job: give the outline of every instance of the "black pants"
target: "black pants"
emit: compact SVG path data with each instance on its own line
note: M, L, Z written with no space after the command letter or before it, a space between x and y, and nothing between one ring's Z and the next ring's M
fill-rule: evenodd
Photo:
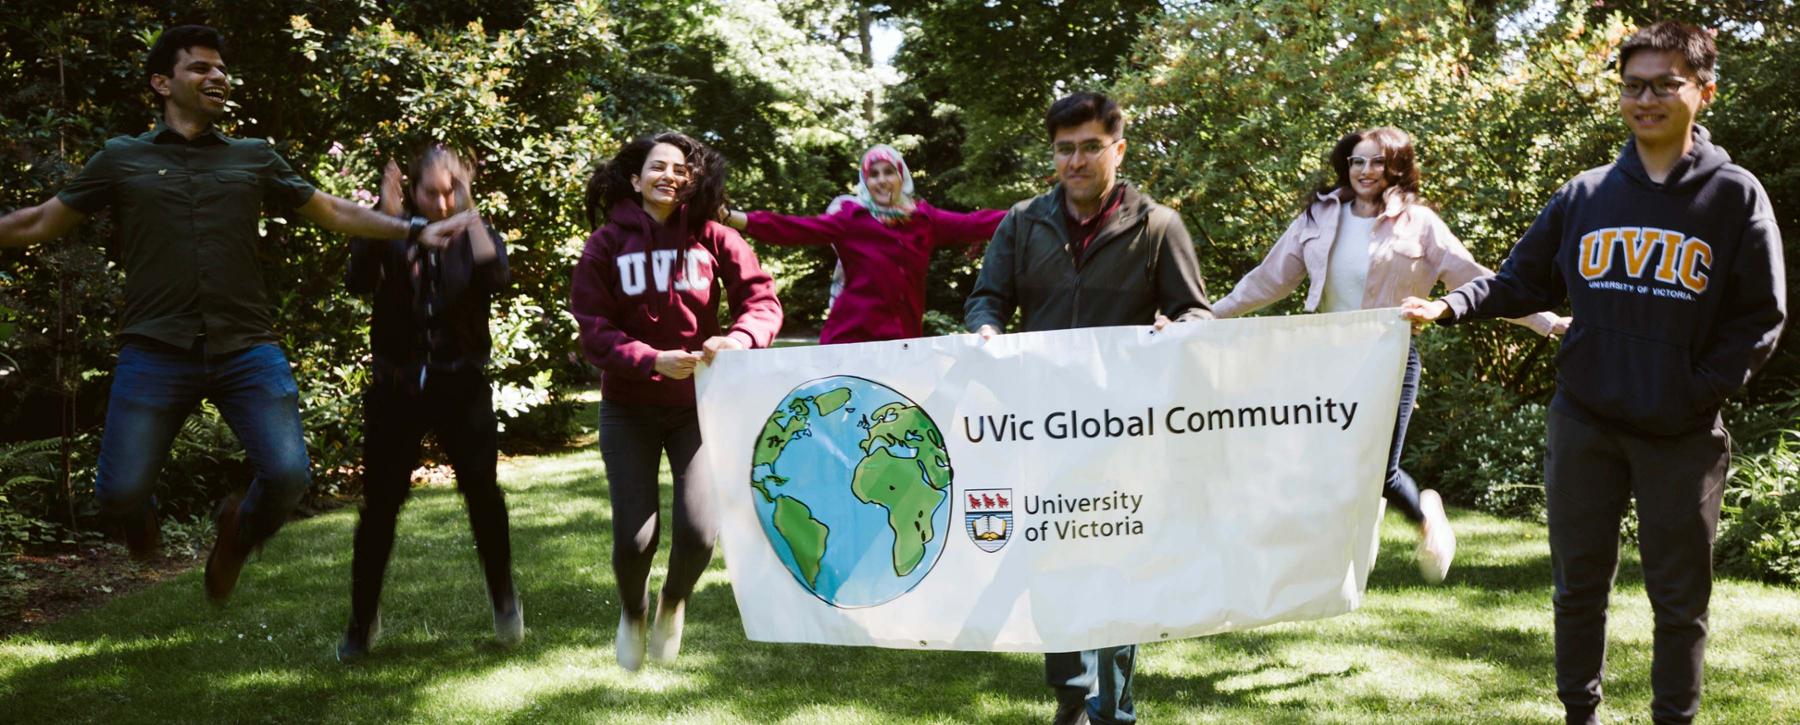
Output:
M497 436L490 384L481 370L452 373L431 373L421 391L413 392L406 381L380 375L364 395L364 498L355 535L352 569L352 626L367 626L376 614L386 569L393 548L397 515L410 494L412 472L418 465L423 437L431 431L451 462L465 504L491 602L498 604L511 595L513 588L508 515L496 475Z
M1639 545L1646 589L1653 608L1652 717L1658 722L1691 723L1699 707L1708 606L1712 581L1712 554L1729 454L1729 439L1722 427L1664 439L1636 436L1579 420L1553 409L1548 416L1547 503L1554 586L1556 684L1571 722L1588 722L1601 699L1606 643L1606 612L1618 561L1621 519L1628 504L1635 499L1640 524Z
M667 602L685 601L710 561L717 530L709 492L688 474L701 440L696 408L602 402L600 408L600 444L613 516L613 566L622 605L628 615L640 620L648 611L647 580L658 545L660 496L658 479L661 460L666 454L674 478L673 539L662 597Z

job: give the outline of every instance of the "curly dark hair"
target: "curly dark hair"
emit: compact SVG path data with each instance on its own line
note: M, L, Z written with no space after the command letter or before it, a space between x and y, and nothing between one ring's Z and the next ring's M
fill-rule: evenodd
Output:
M1335 145L1329 157L1329 162L1334 173L1334 180L1308 193L1302 200L1302 207L1310 218L1312 201L1320 195L1336 194L1340 200L1348 201L1354 198L1350 180L1349 159L1357 145L1366 140L1374 141L1380 149L1385 163L1384 178L1387 184L1386 194L1400 194L1407 205L1422 203L1419 192L1420 172L1417 166L1412 138L1409 134L1395 127L1376 127L1346 134Z
M725 202L726 160L722 155L694 138L678 132L667 132L639 138L627 144L610 160L597 165L587 184L584 199L584 213L591 227L597 228L606 221L612 207L620 201L628 200L641 204L641 193L632 186L631 177L640 174L648 154L657 144L670 144L682 152L689 167L690 181L682 190L679 198L681 221L691 233L698 233Z

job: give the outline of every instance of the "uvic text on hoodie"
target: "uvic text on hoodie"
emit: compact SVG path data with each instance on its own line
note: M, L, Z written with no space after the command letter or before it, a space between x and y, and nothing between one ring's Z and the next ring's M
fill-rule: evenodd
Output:
M753 348L766 347L779 330L783 314L770 276L761 269L751 249L736 231L710 220L698 234L688 234L678 212L664 225L656 223L636 202L625 200L613 206L607 222L590 236L574 270L570 308L578 323L580 344L584 357L602 370L602 398L618 403L687 406L695 405L693 378L671 380L655 372L656 353L663 350L699 351L705 340L723 333ZM721 291L729 303L731 326L722 332L718 314Z
M1781 240L1767 194L1752 173L1734 164L1703 128L1695 127L1693 150L1679 161L1662 184L1651 181L1630 141L1613 164L1583 172L1557 191L1495 275L1469 282L1445 296L1456 321L1517 316L1554 308L1567 298L1574 320L1557 355L1556 409L1578 418L1652 436L1676 435L1717 426L1720 404L1745 383L1773 352L1785 321L1785 284Z

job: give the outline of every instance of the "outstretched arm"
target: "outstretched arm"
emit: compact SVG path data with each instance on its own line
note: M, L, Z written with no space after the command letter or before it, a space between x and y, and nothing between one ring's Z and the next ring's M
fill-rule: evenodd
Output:
M843 219L840 215L830 214L809 217L783 215L765 211L740 212L732 211L727 224L762 242L780 245L797 246L823 246L839 241L843 236Z
M379 239L406 238L409 231L409 220L391 216L323 192L315 192L297 209L302 216L328 230L352 236ZM469 209L425 226L418 243L431 248L441 248L477 218L474 210Z
M65 204L55 197L39 205L17 210L0 218L0 248L28 246L52 240L62 236L85 219L86 215Z

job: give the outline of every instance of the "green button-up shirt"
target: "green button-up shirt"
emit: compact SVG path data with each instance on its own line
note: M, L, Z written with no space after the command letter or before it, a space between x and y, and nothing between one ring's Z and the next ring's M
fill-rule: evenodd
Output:
M212 126L191 140L160 123L140 136L111 138L57 198L86 215L114 207L119 253L126 275L121 339L146 338L187 350L203 338L206 355L220 355L275 341L273 309L256 256L259 218L265 202L289 211L304 204L315 191L263 140L229 138Z

